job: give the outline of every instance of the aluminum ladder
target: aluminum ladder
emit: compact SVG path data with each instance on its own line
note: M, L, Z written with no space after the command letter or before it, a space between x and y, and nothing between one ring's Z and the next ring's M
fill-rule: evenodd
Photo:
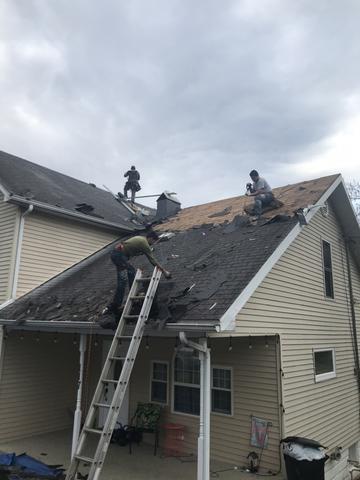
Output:
M143 277L141 270L137 270L135 278L131 288L121 317L111 345L83 427L81 432L75 453L72 459L65 480L75 480L80 466L85 463L90 465L88 480L98 480L100 475L125 394L149 314L161 276L161 271L155 266L151 277ZM111 383L117 385L110 405L102 402L106 386ZM105 422L103 428L96 428L95 424L100 408L108 409ZM114 380L109 378L116 362L123 362L119 378ZM136 322L134 330L132 335L125 335L126 320L132 320ZM136 315L131 314L134 300L143 301L140 313ZM124 341L129 341L130 343L125 357L118 356L117 351L122 346ZM138 294L144 284L149 283L145 296ZM89 450L96 451L89 454Z

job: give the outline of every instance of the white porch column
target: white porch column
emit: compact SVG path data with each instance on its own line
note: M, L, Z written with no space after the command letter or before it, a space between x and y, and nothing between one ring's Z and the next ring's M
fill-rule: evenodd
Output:
M84 367L84 363L86 347L86 334L80 334L79 351L80 355L79 360L79 374L78 387L76 407L74 418L73 432L72 443L71 457L73 458L75 454L80 432L82 412L81 409L82 393L83 383Z
M197 470L197 480L210 480L210 422L211 400L211 361L210 350L207 346L207 338L201 339L199 344L188 340L184 332L180 332L179 336L181 343L199 352L200 366L200 413L199 426L198 447Z

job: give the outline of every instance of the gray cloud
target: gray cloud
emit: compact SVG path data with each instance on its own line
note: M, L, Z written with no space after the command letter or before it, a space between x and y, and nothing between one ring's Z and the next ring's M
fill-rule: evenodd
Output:
M0 8L0 76L2 124L0 128L1 148L85 180L108 185L114 190L121 190L123 172L134 162L143 175L143 193L159 192L165 189L175 190L186 205L243 193L248 171L255 166L275 185L301 179L298 174L283 174L284 165L295 165L322 151L326 139L338 132L353 113L351 105L359 96L358 78L360 73L358 20L360 5L357 0L288 2L284 0L204 1L147 0L90 2L84 0L48 2L41 0L5 0ZM310 170L299 175L303 178L314 176ZM339 159L338 171L343 169L345 159Z

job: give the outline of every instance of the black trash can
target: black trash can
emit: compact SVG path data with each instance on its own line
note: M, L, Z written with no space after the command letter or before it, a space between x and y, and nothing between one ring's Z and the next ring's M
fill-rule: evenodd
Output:
M325 476L324 471L324 466L328 456L323 452L322 448L325 448L318 442L311 439L300 437L287 437L281 441L283 448L286 471L288 480L324 480Z

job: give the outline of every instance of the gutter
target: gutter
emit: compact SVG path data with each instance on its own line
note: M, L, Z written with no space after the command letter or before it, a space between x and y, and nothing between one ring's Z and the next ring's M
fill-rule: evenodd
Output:
M33 205L33 207L41 211L50 212L55 215L69 217L77 219L90 224L96 224L109 227L117 230L121 230L129 232L133 232L135 227L133 228L120 224L104 220L94 217L65 209L34 200L27 200L26 198L10 193L7 197L9 202L18 205Z
M180 322L178 323L167 323L165 326L166 329L179 331L187 331L210 332L220 332L220 323L212 323L208 322L208 323L204 322L200 323L192 322L194 323L188 322Z

